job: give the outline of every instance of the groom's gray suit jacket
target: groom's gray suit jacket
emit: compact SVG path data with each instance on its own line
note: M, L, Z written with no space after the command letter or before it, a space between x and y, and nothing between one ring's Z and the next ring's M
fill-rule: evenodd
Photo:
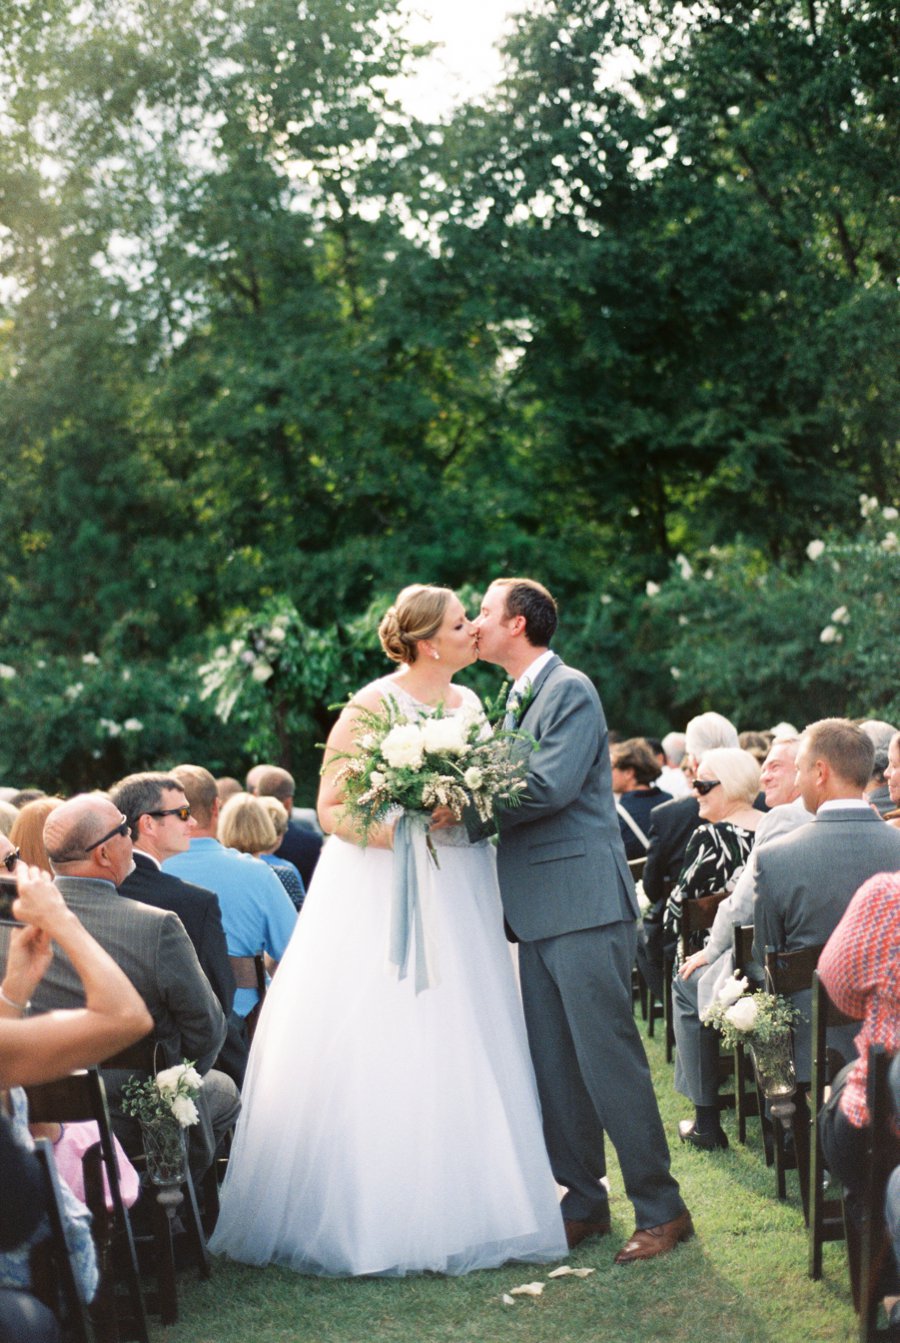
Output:
M528 786L521 805L499 811L498 873L507 923L520 941L532 941L639 917L638 906L614 807L606 723L598 694L588 677L554 657L538 676L519 728L537 739L538 749L522 748L528 759Z

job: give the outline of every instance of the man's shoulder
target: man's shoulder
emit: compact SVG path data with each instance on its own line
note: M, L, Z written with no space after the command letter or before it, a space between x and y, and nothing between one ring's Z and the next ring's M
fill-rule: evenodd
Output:
M695 821L699 818L699 809L696 799L691 795L659 803L650 812L651 823L659 830L665 830L676 829Z
M756 844L757 848L763 844L769 844L779 837L787 835L813 820L812 814L807 811L800 798L792 802L774 807L762 817L756 832Z
M162 899L170 899L179 901L188 900L198 907L207 905L217 899L215 892L198 884L188 881L176 874L159 868L151 862L144 862L136 866L135 870L118 888L120 896L140 901L146 893Z

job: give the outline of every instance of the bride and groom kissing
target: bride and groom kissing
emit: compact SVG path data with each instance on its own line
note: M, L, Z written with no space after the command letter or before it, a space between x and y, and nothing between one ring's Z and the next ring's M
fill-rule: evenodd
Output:
M619 1265L667 1253L694 1231L669 1165L669 1152L630 1000L638 908L614 810L605 718L594 684L550 651L558 617L551 593L532 579L499 579L490 585L474 623L448 588L404 588L379 628L382 647L400 669L360 690L331 732L319 800L320 820L331 835L292 942L272 985L255 1040L213 1249L249 1263L280 1262L305 1273L396 1274L425 1270L458 1273L515 1260L545 1262L610 1229L604 1144L608 1136L616 1151L637 1228L615 1258ZM474 693L452 683L453 674L473 661L477 657L505 668L523 710L517 724L533 742L521 805L499 810L497 851L438 816L434 834L442 843L439 869L433 874L442 973L439 986L422 993L386 973L384 957L392 882L391 825L386 822L363 846L342 808L338 772L328 764L353 749L355 717L389 699L413 714L476 708ZM519 945L521 1007L502 930L505 926Z

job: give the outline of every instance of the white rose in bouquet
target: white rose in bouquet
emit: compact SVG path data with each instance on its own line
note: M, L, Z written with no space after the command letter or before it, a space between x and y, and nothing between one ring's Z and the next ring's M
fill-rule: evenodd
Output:
M391 767L397 769L408 767L416 770L420 768L423 762L424 746L422 730L414 724L397 724L384 738L381 748L382 755Z
M466 737L464 725L457 718L431 718L424 721L422 731L426 753L439 753L462 754L466 747Z
M752 1030L756 1023L758 1008L755 997L744 997L739 999L729 1007L725 1014L725 1019L731 1023L737 1030L744 1032Z
M184 1074L184 1065L175 1065L156 1074L156 1085L161 1094L171 1096L176 1093L180 1081Z

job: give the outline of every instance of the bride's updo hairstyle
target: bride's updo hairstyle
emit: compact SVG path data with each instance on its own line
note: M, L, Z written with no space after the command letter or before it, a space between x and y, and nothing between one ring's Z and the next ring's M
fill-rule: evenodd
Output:
M454 593L448 588L414 584L403 589L385 614L379 626L379 637L384 651L392 661L412 665L418 657L418 643L435 635L442 624L448 604Z

